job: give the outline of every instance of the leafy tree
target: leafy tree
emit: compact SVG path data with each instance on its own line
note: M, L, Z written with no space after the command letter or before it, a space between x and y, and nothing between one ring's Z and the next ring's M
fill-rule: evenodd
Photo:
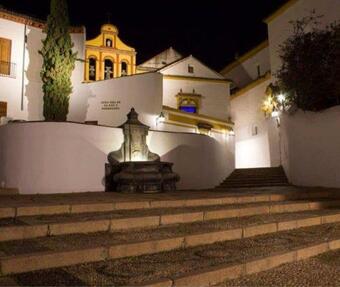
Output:
M72 52L73 45L69 31L69 22L67 2L66 0L51 0L50 5L50 14L48 17L46 27L44 31L47 35L43 41L43 47L41 51L39 51L43 58L43 65L41 73L42 83L43 81L44 105L43 113L46 121L66 121L69 107L69 97L72 92L72 87L71 78L72 72L75 68L76 54Z
M340 105L339 67L340 35L340 24L335 22L323 29L319 28L319 20L322 16L316 16L314 10L311 15L303 18L292 23L294 30L293 35L284 42L280 49L280 57L283 63L276 75L278 79L278 84L282 91L286 92L288 102L296 105L296 107L306 111L319 111L336 105Z

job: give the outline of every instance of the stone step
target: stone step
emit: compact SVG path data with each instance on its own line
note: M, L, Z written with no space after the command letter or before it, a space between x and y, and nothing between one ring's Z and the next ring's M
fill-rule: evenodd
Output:
M232 182L237 182L237 183L246 181L249 182L267 181L269 182L282 181L287 182L287 179L283 177L272 177L262 178L256 177L254 178L229 178L224 180L223 183Z
M285 174L283 173L285 172L281 171L273 172L232 172L230 176L245 177L250 176L248 177L261 176L281 176Z
M330 250L336 250L340 248L340 223L334 223L260 235L249 238L245 238L215 243L207 245L182 248L165 252L160 252L155 254L108 260L66 267L43 270L27 273L12 275L11 279L23 286L35 285L42 286L69 286L76 285L101 286L105 285L118 286L209 286L220 283L227 279L231 279L271 269L286 263L294 262L312 257ZM9 269L9 265L2 265L3 274L16 270L23 266L22 270L31 268L30 261L21 261L20 256L12 265L13 269ZM60 265L64 264L63 257L46 257L45 262L39 261L46 266L49 262ZM86 259L94 255L90 253L82 256L78 254L74 258Z
M285 179L287 178L283 175L270 175L258 176L260 175L252 176L247 176L235 175L231 175L225 180L242 180L246 179L250 180L265 179Z
M340 213L340 209L314 212L247 217L242 219L210 221L212 222L177 225L143 230L108 233L104 232L91 234L82 234L71 236L56 236L20 241L9 241L0 245L0 262L2 274L19 273L43 269L97 261L149 254L167 251L179 248L186 248L201 245L207 245L219 242L252 237L257 235L274 233L286 230L291 230L303 227L340 222Z
M219 187L222 188L249 187L275 186L284 186L289 185L287 178L284 171L282 167L276 168L264 168L242 169L236 169L221 183Z
M283 186L289 186L289 183L285 183L281 182L277 183L268 183L265 182L261 183L248 183L230 184L221 184L221 185L217 187L217 189L234 188L245 188L262 187L266 187Z
M284 171L282 167L278 167L276 168L265 168L243 169L236 169L223 181L219 187L227 188L244 187L250 187L273 186L282 186L289 185L287 178Z
M234 170L233 172L236 173L255 173L268 172L266 173L280 172L284 171L283 167L281 166L279 167L273 167L255 168L239 168Z
M16 188L0 188L0 196L16 195L19 194L19 190Z
M136 200L130 195L102 193L78 194L74 194L43 196L12 196L8 198L3 198L0 204L0 218L12 218L24 216L31 216L61 214L67 214L114 211L135 209L135 210L159 208L196 206L202 206L256 202L261 201L275 201L300 198L306 198L327 197L332 195L332 191L307 191L300 188L291 187L283 192L270 192L270 191L258 193L251 192L243 193L229 193L227 194L222 191L216 190L205 192L179 192L167 194L155 195L138 195L139 200Z
M261 184L265 184L269 186L272 186L276 184L288 184L288 182L284 180L241 180L229 180L222 183L221 186L228 185L249 185L254 184L256 185Z
M207 221L221 219L242 217L254 215L259 215L305 211L309 211L340 207L340 199L310 199L308 200L284 201L267 201L255 203L251 203L205 206L174 208L167 208L136 210L130 210L102 213L87 213L23 217L17 217L15 220L11 219L6 219L0 220L0 242L14 240L19 240L49 236L82 233L90 233L106 231L126 230L136 228L141 228L156 227L165 225ZM277 199L283 198L280 196L270 198Z

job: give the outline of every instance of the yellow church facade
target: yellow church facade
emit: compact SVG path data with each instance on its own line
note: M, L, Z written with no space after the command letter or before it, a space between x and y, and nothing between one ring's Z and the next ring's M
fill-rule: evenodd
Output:
M136 73L136 53L135 49L123 43L118 36L119 31L116 26L110 24L106 24L101 27L101 31L100 35L93 39L86 41L85 59L86 57L85 66L85 81L88 82L104 80L118 77L131 75Z

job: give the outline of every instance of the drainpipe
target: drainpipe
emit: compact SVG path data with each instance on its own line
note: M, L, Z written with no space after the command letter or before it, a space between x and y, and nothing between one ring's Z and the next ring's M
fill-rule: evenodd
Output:
M22 78L21 95L21 111L25 110L24 109L24 85L25 67L25 61L26 51L27 35L27 25L25 22L24 31L24 37L23 54L23 61L22 74Z

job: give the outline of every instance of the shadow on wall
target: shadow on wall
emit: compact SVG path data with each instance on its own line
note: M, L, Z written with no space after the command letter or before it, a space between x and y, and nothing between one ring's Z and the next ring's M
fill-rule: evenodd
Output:
M232 172L234 168L234 164L231 160L233 156L227 149L222 147L218 142L211 142L208 146L202 145L193 146L185 145L180 145L161 156L162 161L174 163L173 170L175 172L179 175L181 179L177 185L178 189L210 189L220 184L220 182Z
M32 28L27 34L27 38L25 60L26 67L25 68L25 97L27 101L27 111L28 117L26 118L30 121L39 120L43 120L43 101L42 82L40 77L40 73L42 66L42 57L38 52L41 48L41 32Z

